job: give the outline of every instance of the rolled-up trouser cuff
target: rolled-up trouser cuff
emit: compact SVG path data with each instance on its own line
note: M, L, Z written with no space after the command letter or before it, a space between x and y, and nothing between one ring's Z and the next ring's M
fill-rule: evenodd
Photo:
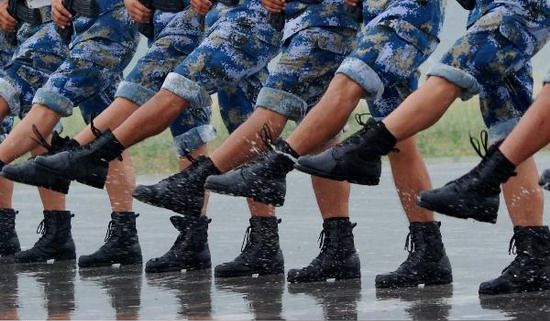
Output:
M427 74L429 76L437 76L445 79L448 81L453 83L462 89L461 100L467 100L478 94L480 91L480 86L477 80L473 76L466 72L458 68L453 67L442 63L435 63L430 69Z
M210 96L206 90L196 82L189 79L177 73L172 72L168 74L162 86L162 88L171 92L188 101L192 107L196 108L200 108L207 107L211 105L211 100Z
M7 103L9 107L11 115L19 115L20 107L20 100L19 98L21 93L20 93L19 89L6 79L0 79L0 95Z
M144 104L154 96L156 92L136 83L126 81L122 81L118 87L115 94L115 98L124 98L131 101L136 104L140 106Z
M357 58L351 57L346 57L336 72L344 74L359 84L367 92L367 96L373 99L378 97L383 94L384 89L384 85L378 74L367 64L361 60Z
M543 81L544 84L550 84L550 71L545 77Z
M58 114L63 117L67 117L71 115L73 110L74 105L71 100L63 96L56 92L51 91L43 88L37 90L32 102L34 104L38 104L42 105L50 109Z
M279 89L264 87L259 92L256 102L256 106L265 108L285 116L291 120L298 121L305 117L308 107L306 102L298 96L288 92Z
M489 126L489 131L488 129L489 137L489 145L496 143L506 138L506 137L514 128L520 120L520 118L514 118L504 121L500 121Z
M177 152L179 156L184 156L188 151L192 151L209 142L216 138L217 133L213 125L206 125L198 126L184 133L174 137L174 142Z

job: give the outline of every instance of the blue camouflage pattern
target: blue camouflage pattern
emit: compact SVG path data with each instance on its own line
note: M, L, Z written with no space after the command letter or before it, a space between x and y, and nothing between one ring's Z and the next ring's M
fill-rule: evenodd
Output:
M318 3L306 3L299 1L293 1L287 2L285 10L285 24L282 39L283 42L302 30L314 27L329 27L359 30L359 22L353 17L346 13L346 6L343 0L323 0Z
M17 39L19 44L11 58L0 72L0 96L7 102L10 109L10 115L5 118L2 123L2 131L0 134L0 142L4 140L10 132L13 127L14 120L16 116L22 118L30 109L32 104L32 100L37 88L45 84L50 74L62 63L67 52L67 46L63 44L59 35L55 30L52 22L34 26L24 23L21 25L17 33Z
M10 61L16 46L12 45L7 39L7 34L4 32L0 31L0 68L2 68Z
M155 95L160 89L167 75L191 53L201 42L203 35L201 19L190 9L177 13L165 12L158 10L154 11L153 21L155 34L153 39L150 43L148 51L139 60L119 86L115 96L127 99L141 106ZM205 144L216 137L215 129L210 124L211 108L203 109L186 109L173 123L170 128L174 139L176 150L180 156Z
M318 27L311 27L300 31L283 43L281 55L279 60L271 72L265 85L260 92L256 105L276 112L285 116L292 120L298 121L302 119L311 107L315 105L326 90L336 71L344 59L352 50L356 31L350 28Z
M396 108L407 96L417 88L419 72L418 68L433 52L439 43L439 33L444 21L446 4L446 0L433 0L429 1L421 0L363 0L363 12L364 26L357 36L355 48L349 56L344 60L337 73L342 73L362 86L366 93L366 98L369 103L370 112L379 118L383 118Z
M112 5L114 0L97 0L102 12L99 17L93 18L78 16L74 19L72 25L74 33L69 44L69 52L65 60L51 76L43 87L37 90L32 104L42 104L64 117L72 115L73 106L86 105L87 100L95 100L98 93L114 93L122 77L122 73L130 61L135 52L139 38L136 27L131 20L121 0L116 0L116 5ZM112 100L105 106L98 105L85 112L98 114L108 106Z
M462 99L468 99L479 92L481 110L484 121L488 128L491 142L499 141L509 133L533 101L532 92L533 83L530 60L550 40L550 2L545 0L521 0L512 2L508 1L480 1L472 16L476 18L468 29L466 34L455 42L452 48L429 71L429 75L442 77L462 88Z
M251 113L259 91L268 75L267 64L278 52L280 43L280 34L267 22L267 12L258 0L244 0L237 6L231 9L220 3L206 16L206 23L211 24L206 31L206 37L196 49L186 57L184 61L176 67L175 71L168 75L162 87L190 102L190 108L199 109L210 108L211 103L210 94L218 91L220 102L229 118L224 120L230 131L241 123L233 123L237 119L242 119L242 115L247 115ZM239 110L229 111L233 106Z
M41 87L45 84L52 73L63 63L68 52L68 48L63 42L59 34L55 29L55 25L52 21L38 26L33 26L25 23L21 25L18 31L18 41L19 45L14 53L13 59L9 62L0 74L0 96L4 98L8 103L12 115L22 118L29 111L32 106L32 101L37 89Z

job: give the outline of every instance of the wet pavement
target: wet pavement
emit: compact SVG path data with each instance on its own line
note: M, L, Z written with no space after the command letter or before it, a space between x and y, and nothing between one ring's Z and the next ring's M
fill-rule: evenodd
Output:
M353 232L362 262L362 280L294 285L287 284L283 276L251 278L215 279L209 271L145 275L140 267L77 269L74 263L31 265L0 265L0 319L233 319L237 320L250 319L392 319L434 320L457 319L513 319L550 320L550 293L479 297L477 291L479 283L497 276L512 258L507 252L512 230L507 214L502 210L498 224L494 225L445 218L440 216L445 245L452 263L455 281L452 285L410 289L377 291L374 287L375 274L395 269L407 255L403 248L407 231L407 224L395 193L387 164L385 166L382 181L379 187L353 187L351 203L352 221L359 223ZM287 269L306 265L318 252L317 238L322 226L307 176L296 173L289 177L287 204L279 212L281 241ZM79 254L88 254L101 245L110 215L106 193L74 183L68 202L74 212L73 233ZM248 216L244 200L215 195L211 197L209 215L213 220L210 226L210 245L214 265L231 259L238 254L247 224ZM145 259L163 254L171 245L177 234L168 221L171 212L136 203L139 233ZM34 230L42 218L39 199L35 189L25 186L16 186L15 206L20 212L17 219L17 228L23 248L31 247L37 237ZM469 170L477 160L473 158L455 162L435 160L428 164L435 187ZM139 183L151 183L158 180L154 177L139 177ZM538 164L550 164L550 157L544 155Z

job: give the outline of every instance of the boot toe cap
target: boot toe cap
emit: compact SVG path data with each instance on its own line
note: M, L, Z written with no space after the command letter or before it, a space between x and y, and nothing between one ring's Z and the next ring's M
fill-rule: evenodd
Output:
M146 203L150 202L155 198L156 194L156 193L155 189L151 186L142 185L138 185L135 189L133 193L133 197L138 200Z

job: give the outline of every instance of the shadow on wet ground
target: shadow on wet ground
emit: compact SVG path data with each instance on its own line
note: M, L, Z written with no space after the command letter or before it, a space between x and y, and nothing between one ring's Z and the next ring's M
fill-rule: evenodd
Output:
M403 319L422 320L481 319L550 320L550 292L479 298L477 291L479 283L497 276L512 258L505 252L512 233L510 223L503 208L496 225L449 219L440 216L445 245L452 263L455 282L451 285L393 290L375 290L374 275L395 269L408 254L402 249L408 228L386 167L379 187L354 187L350 204L353 221L359 224L354 231L356 244L362 260L362 280L304 284L286 284L284 275L253 278L215 279L210 270L145 275L141 266L85 269L78 270L74 262L31 265L0 264L0 319L235 319L263 319L276 320L307 319L347 320L362 319ZM316 241L321 226L308 176L293 173L290 177L287 204L279 211L281 240L287 270L307 264L318 252ZM210 244L214 266L238 255L248 218L245 202L239 199L214 195L211 199L209 213L213 220L210 229ZM101 245L110 214L105 192L74 184L69 199L70 209L76 213L73 223L74 236L79 254L88 254ZM177 236L168 220L171 212L136 203L136 210L141 214L138 225L144 258L148 259L163 254ZM23 249L32 246L37 237L33 230L41 219L39 198L34 188L17 186L15 205L19 211L17 226ZM459 162L433 163L429 165L435 187L468 170L478 160L472 159ZM158 178L142 177L140 183L154 182ZM541 164L549 164L547 156Z

